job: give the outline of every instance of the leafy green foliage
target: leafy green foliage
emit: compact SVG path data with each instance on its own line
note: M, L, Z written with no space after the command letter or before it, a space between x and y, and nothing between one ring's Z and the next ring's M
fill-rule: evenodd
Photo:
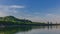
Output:
M28 20L15 18L14 16L8 16L4 17L0 17L0 24L6 25L5 24L9 25L16 24L25 24L32 23L32 21Z
M29 25L36 25L45 24L45 23L33 22L29 20L24 19L20 19L16 18L13 16L7 16L5 17L0 17L0 25L22 25L20 24L24 25L28 24Z

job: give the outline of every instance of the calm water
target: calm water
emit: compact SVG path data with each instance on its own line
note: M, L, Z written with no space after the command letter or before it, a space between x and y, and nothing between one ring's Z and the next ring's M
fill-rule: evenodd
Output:
M18 27L12 27L0 28L0 34L60 34L60 26L22 26Z

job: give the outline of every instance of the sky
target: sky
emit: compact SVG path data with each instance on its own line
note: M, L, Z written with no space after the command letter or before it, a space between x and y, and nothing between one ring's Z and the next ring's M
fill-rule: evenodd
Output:
M0 0L0 17L9 16L11 15L21 19L26 19L36 22L49 22L47 21L55 23L57 23L55 22L60 23L60 0Z

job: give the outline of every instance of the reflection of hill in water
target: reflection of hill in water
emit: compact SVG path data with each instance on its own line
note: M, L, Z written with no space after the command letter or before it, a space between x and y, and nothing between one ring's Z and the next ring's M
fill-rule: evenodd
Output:
M0 34L13 34L17 32L21 32L19 31L23 32L21 31L27 31L32 29L32 28L28 26L24 27L20 27L22 26L18 27L11 27L1 28L0 30Z
M18 27L12 27L0 28L0 34L13 34L17 32L21 32L28 31L34 29L43 29L47 28L50 29L54 28L58 28L58 26L20 26ZM60 26L59 25L59 27L60 27Z

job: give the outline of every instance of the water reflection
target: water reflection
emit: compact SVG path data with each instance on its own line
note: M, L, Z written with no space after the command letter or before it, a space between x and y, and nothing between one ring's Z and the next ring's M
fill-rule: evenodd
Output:
M49 29L47 30L55 28L57 28L55 29L60 28L60 26L19 26L17 27L10 27L0 28L0 34L14 34L18 32L26 32L27 30L27 32L32 30L35 29Z

